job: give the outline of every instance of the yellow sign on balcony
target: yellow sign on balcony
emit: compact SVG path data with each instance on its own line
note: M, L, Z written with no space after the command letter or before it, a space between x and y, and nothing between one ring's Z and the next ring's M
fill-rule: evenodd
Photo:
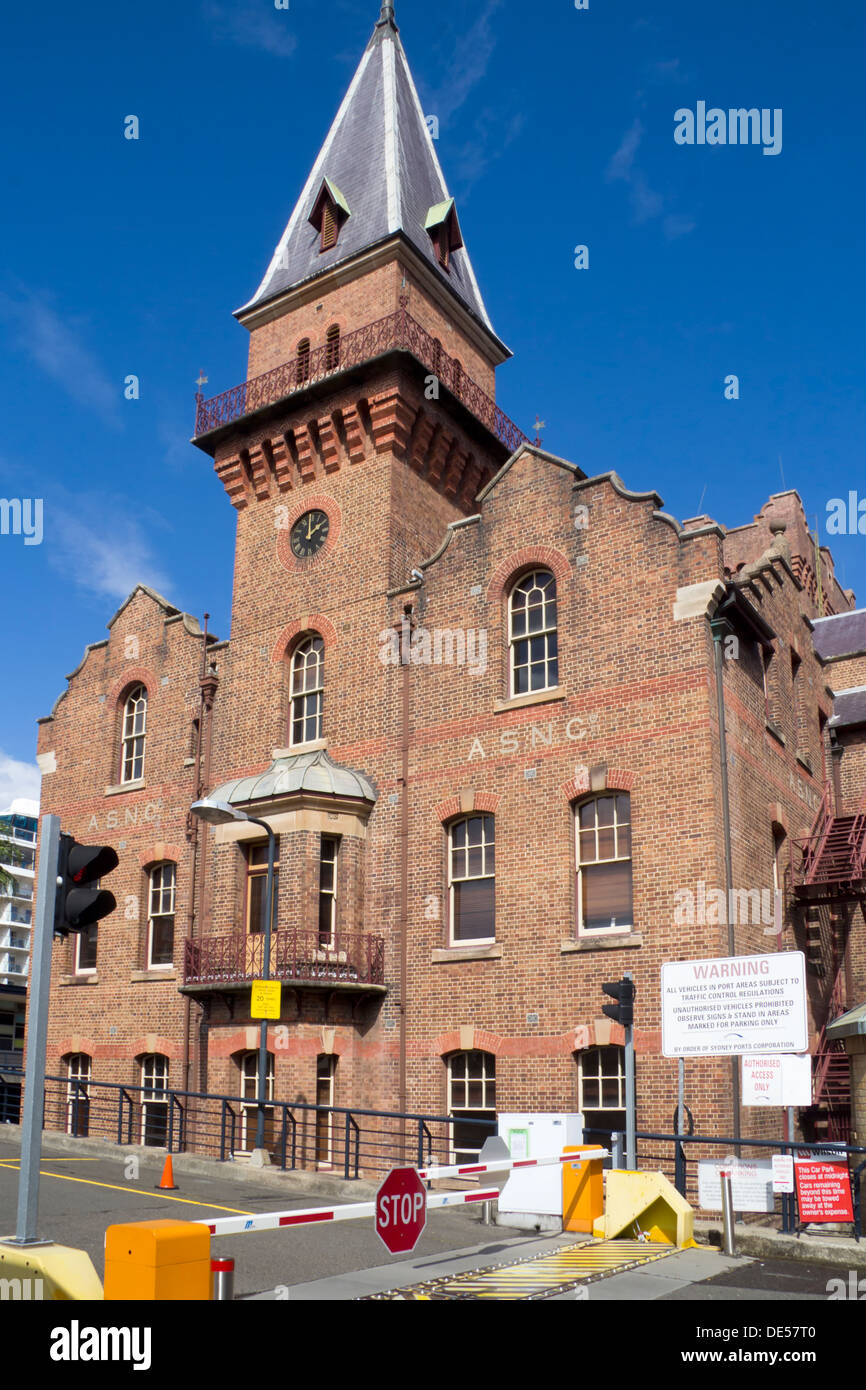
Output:
M281 1010L281 981L274 981L255 980L252 982L250 1015L252 1019L268 1019L279 1020Z

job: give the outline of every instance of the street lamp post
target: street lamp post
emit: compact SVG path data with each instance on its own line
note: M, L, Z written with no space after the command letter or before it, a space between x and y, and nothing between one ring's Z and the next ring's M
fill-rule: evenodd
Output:
M274 916L274 897L275 835L270 826L264 821L250 816L227 803L205 798L193 804L190 811L207 823L217 825L238 821L261 827L266 832L268 839L268 855L266 885L265 941L263 965L263 980L270 979L271 940ZM268 1019L262 1019L260 1025L260 1043L258 1065L256 1150L265 1150L265 1113L267 1098L267 1043Z

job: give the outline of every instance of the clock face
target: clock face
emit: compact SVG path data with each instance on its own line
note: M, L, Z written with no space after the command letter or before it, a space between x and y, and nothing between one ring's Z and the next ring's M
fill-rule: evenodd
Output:
M296 521L291 530L291 548L294 555L299 558L308 558L316 555L323 545L328 535L330 522L326 512L317 509L306 512Z

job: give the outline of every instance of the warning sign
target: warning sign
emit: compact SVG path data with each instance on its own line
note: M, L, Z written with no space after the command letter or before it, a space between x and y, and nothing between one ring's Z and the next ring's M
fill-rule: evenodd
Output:
M662 1050L665 1057L690 1057L777 1053L805 1053L808 1049L805 978L805 959L802 952L778 952L770 954L705 960L665 963L662 967Z
M798 1209L800 1222L835 1223L853 1222L854 1218L850 1179L847 1162L832 1163L798 1159L795 1164Z
M255 1019L266 1019L279 1020L281 1010L281 982L257 980L252 982L250 1018Z

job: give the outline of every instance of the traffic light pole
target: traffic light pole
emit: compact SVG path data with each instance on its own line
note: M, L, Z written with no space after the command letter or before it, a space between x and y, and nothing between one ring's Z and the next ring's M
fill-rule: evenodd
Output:
M37 1235L39 1187L47 1046L47 1032L55 907L60 839L60 818L46 814L41 822L36 907L31 935L30 1006L27 1028L27 1041L16 1235L10 1243L21 1245L41 1244Z
M626 1096L626 1167L628 1171L636 1171L637 1166L636 1149L636 1098L635 1075L634 1032L633 1024L625 1028L625 1074ZM631 980L632 976L629 971L625 971L623 978Z

